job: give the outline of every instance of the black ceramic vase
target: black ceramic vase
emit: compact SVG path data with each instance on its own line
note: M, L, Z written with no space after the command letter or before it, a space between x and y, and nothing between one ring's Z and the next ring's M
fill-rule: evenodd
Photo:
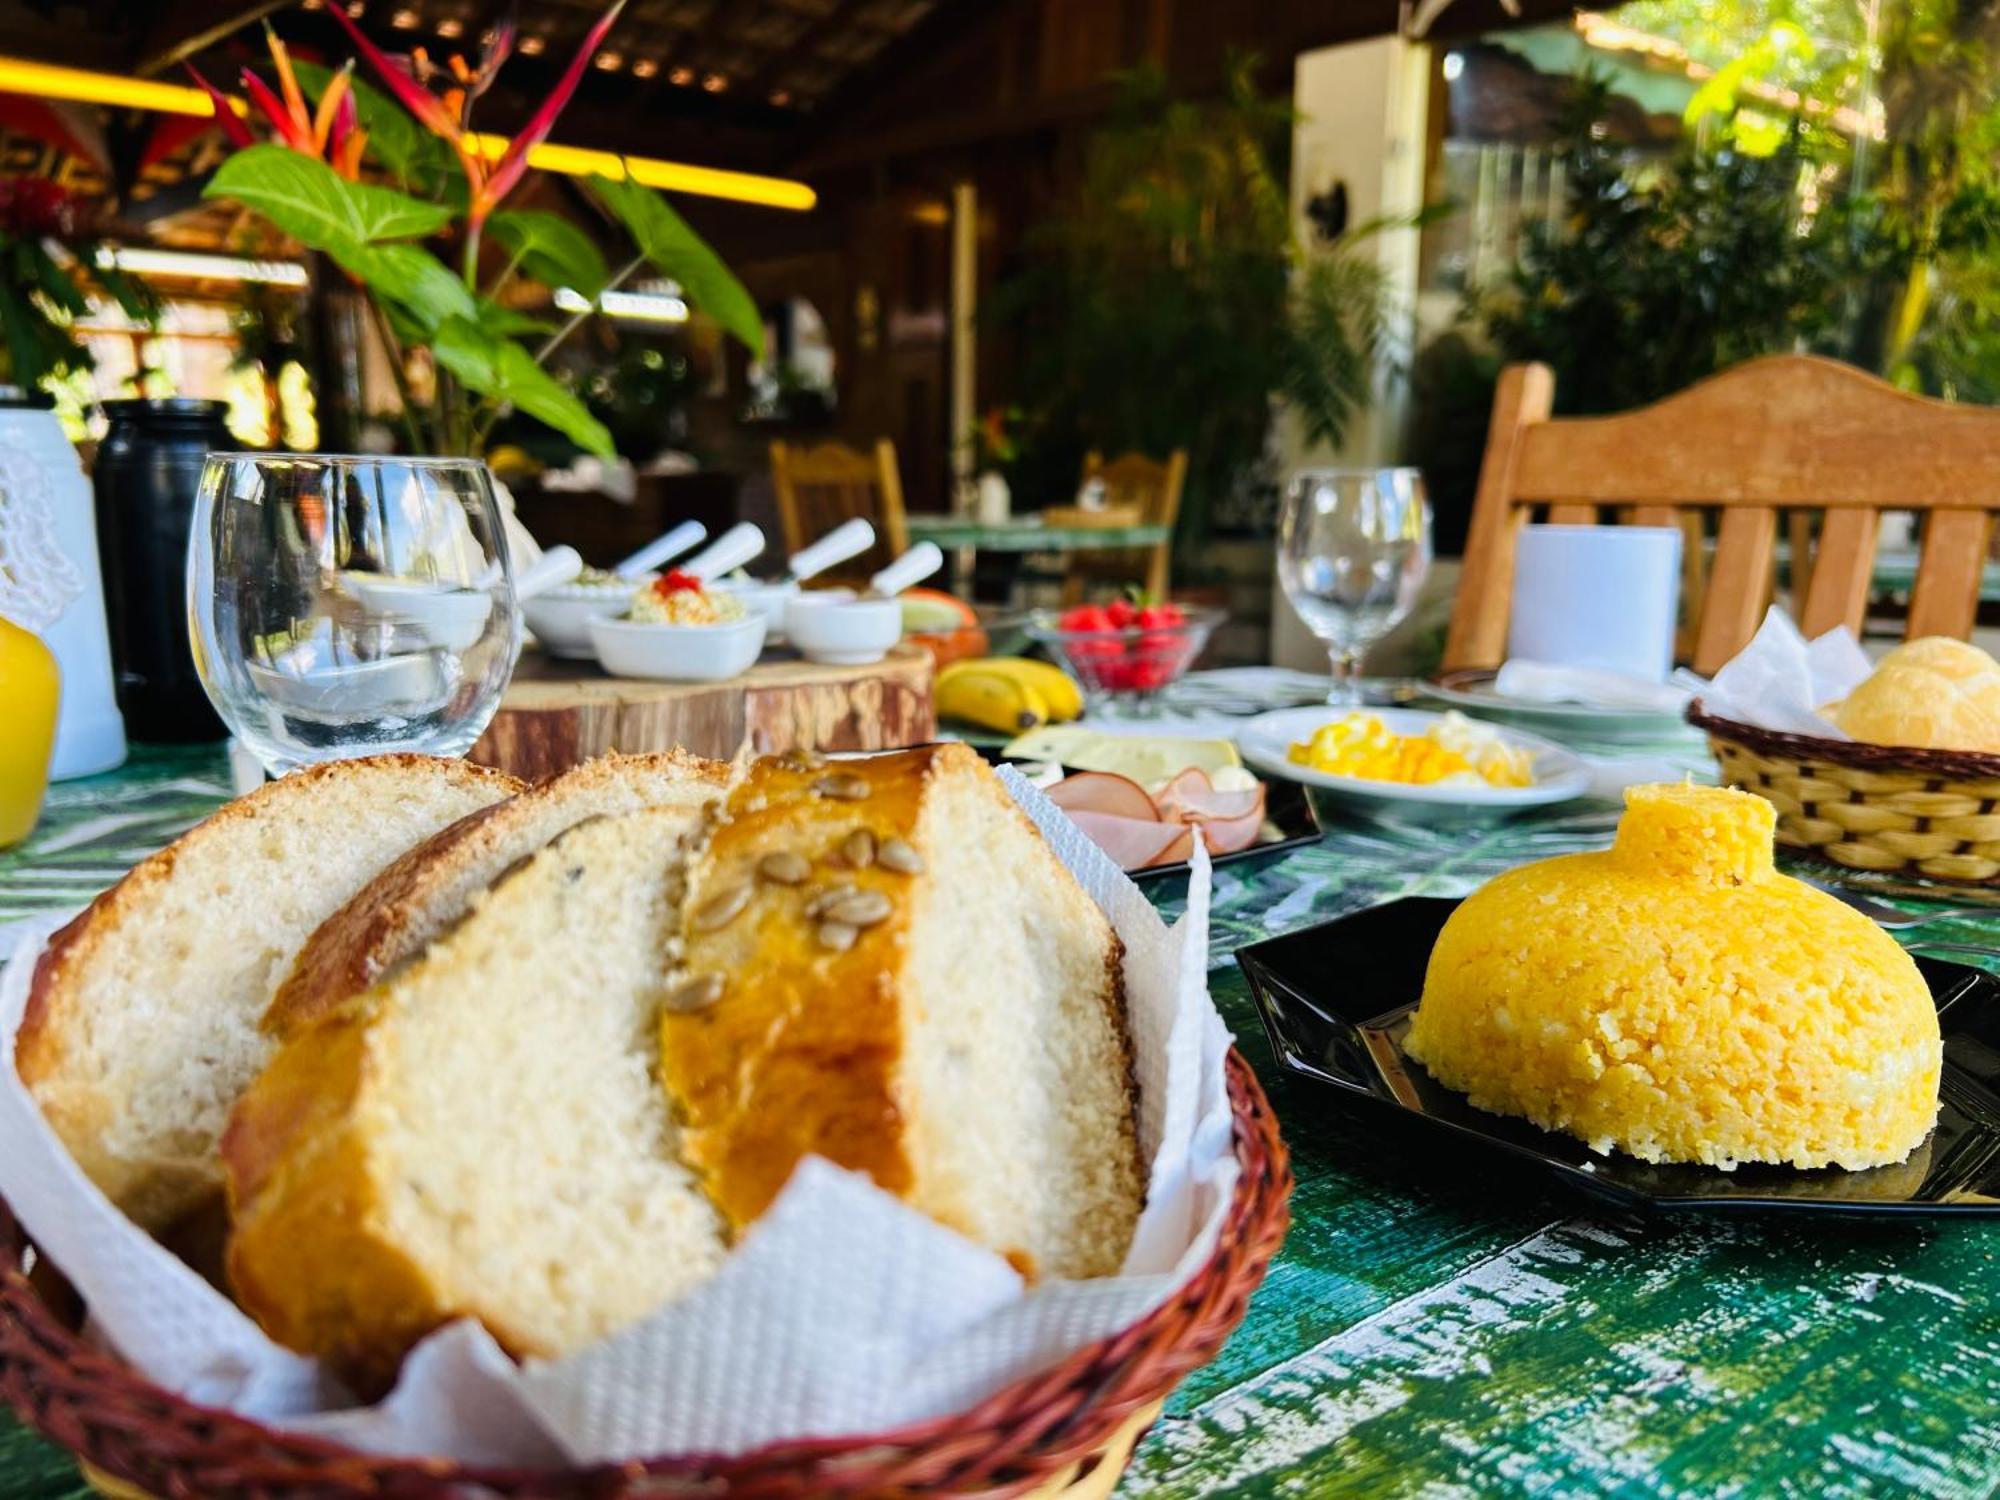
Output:
M131 737L146 741L210 741L227 737L195 672L188 633L185 576L191 517L206 453L239 448L224 424L225 405L221 402L173 398L119 400L102 403L110 424L94 465L96 512L118 704Z

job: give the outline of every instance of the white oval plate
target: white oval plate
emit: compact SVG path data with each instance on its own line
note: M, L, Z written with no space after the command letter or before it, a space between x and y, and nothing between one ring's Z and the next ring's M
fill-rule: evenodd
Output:
M1461 785L1414 785L1327 774L1290 761L1289 746L1308 739L1318 728L1353 711L1333 704L1271 711L1249 720L1236 734L1243 758L1262 772L1318 789L1359 810L1391 813L1399 810L1440 812L1503 813L1566 801L1585 794L1590 782L1590 768L1578 755L1551 741L1512 728L1495 730L1506 743L1534 751L1534 785L1519 788ZM1443 715L1418 710L1368 709L1398 735L1423 734Z

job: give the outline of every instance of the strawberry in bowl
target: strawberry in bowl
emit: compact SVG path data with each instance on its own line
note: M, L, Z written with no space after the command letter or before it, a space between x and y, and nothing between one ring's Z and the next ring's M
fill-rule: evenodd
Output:
M1185 672L1201 652L1225 612L1218 609L1165 602L1153 603L1122 597L1105 604L1084 604L1059 612L1035 611L1028 620L1029 635L1049 648L1083 687L1094 708L1114 701L1143 710L1151 706L1161 692Z

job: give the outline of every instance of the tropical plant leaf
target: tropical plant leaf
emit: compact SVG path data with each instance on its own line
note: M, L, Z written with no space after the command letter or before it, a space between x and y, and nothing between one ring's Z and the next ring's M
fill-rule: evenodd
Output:
M555 214L531 211L497 211L488 218L485 233L520 262L520 269L531 278L553 288L566 286L594 302L611 279L601 251L582 228Z
M445 319L452 317L477 318L477 301L460 277L422 247L405 243L360 246L344 253L333 253L337 262L364 283L382 301L395 307L428 338Z
M420 125L412 116L380 89L357 76L349 81L359 125L367 134L369 155L406 190L421 197L463 205L468 196L462 169L450 145ZM329 68L294 58L293 69L315 108L334 71Z
M277 145L265 144L244 149L224 161L203 191L204 198L228 198L254 209L287 235L339 257L376 242L418 238L440 231L452 218L449 208L378 186L344 181L325 163Z
M478 297L476 301L473 317L486 331L505 337L545 336L554 331L555 325L506 306L486 297Z
M763 350L763 322L755 301L724 262L657 192L629 180L615 181L600 174L590 179L589 187L602 204L623 223L640 253L655 270L678 283L687 298L761 359Z
M432 352L438 363L457 377L464 386L496 402L507 404L562 433L588 452L609 459L616 452L608 430L590 414L584 403L541 367L525 349L506 338L495 335L467 318L446 318L431 341Z

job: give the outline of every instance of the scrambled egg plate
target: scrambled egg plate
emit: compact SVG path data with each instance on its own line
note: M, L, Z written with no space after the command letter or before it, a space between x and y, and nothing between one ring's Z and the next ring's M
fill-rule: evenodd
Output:
M1532 751L1507 743L1495 728L1448 711L1422 735L1397 735L1375 714L1356 711L1320 727L1308 740L1291 745L1287 754L1294 763L1327 774L1414 785L1482 784L1495 787L1517 788L1533 786Z

